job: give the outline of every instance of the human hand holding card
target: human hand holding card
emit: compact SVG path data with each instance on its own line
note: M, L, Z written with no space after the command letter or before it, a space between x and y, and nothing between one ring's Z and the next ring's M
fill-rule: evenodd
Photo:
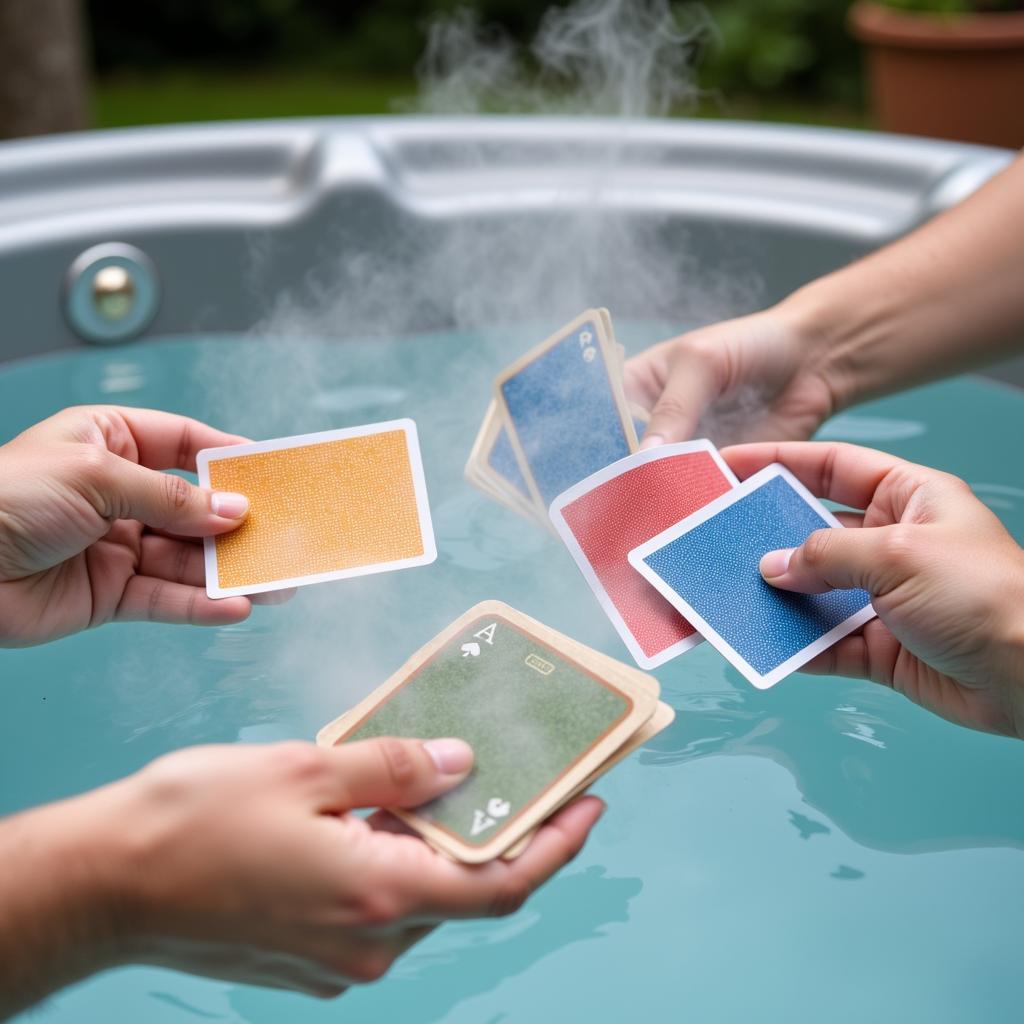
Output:
M560 634L501 603L491 601L469 610L417 653L376 692L322 730L316 739L322 746L377 736L457 736L469 742L476 754L475 770L459 788L418 810L394 812L439 849L466 863L479 863L503 855L594 777L653 716L658 708L657 681Z
M199 451L196 464L202 486L246 494L250 512L244 524L232 535L205 541L207 592L211 598L256 593L428 564L437 556L415 423L405 419L369 425Z
M628 561L757 688L768 688L874 617L869 595L861 590L842 590L813 595L794 594L772 588L762 577L758 566L763 555L772 550L797 547L816 529L842 527L838 520L782 466L769 466L705 507L630 552Z

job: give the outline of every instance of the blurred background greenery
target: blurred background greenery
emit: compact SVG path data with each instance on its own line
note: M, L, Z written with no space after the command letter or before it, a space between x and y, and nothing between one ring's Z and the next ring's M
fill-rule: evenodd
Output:
M85 29L93 67L92 124L102 127L228 118L392 112L416 93L415 69L431 19L459 7L473 7L482 22L497 24L519 41L529 41L551 0L213 0L203 3L183 3L179 0L90 0L85 5ZM698 69L699 101L679 113L867 126L859 49L844 29L848 0L710 0L702 5L714 27L702 42Z

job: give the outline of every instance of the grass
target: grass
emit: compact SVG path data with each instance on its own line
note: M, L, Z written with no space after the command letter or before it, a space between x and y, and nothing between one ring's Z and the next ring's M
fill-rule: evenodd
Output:
M345 78L321 72L279 72L252 74L206 71L101 78L95 85L93 104L93 124L101 128L236 119L393 113L416 95L415 81L408 79ZM716 101L709 98L692 114L696 116L866 128L871 126L868 116L857 108L787 97L762 96Z
M416 94L413 80L351 79L311 73L282 73L258 75L203 72L144 76L119 76L99 80L94 88L93 121L97 128L235 119L392 113L396 102Z

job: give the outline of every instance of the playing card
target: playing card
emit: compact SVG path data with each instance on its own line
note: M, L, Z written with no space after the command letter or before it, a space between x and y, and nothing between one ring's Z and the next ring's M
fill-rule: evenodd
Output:
M585 792L601 778L605 773L632 753L644 745L670 725L675 720L675 711L669 704L659 701L652 716L632 737L562 801L551 813L568 803ZM536 833L536 827L502 855L503 859L512 860L524 852Z
M464 471L465 478L485 493L525 517L537 520L540 512L522 475L496 402L491 400ZM546 514L543 519L546 525Z
M588 310L503 371L496 380L495 393L521 473L535 501L546 510L552 499L574 483L637 449L636 433L623 390L619 356L605 326L605 315L599 310Z
M638 438L642 437L650 420L650 413L636 402L629 402L629 409L633 423L635 432Z
M699 440L662 446L631 455L578 482L554 500L550 510L550 519L595 595L636 662L643 668L653 669L694 646L701 639L694 627L630 565L628 552L737 485L736 478L710 441Z
M261 592L428 564L437 556L415 423L405 419L376 424L205 450L197 455L198 476L202 487L243 493L250 501L249 514L237 531L204 541L208 595L215 598Z
M782 466L769 466L710 504L630 552L628 561L757 688L768 688L875 616L867 593L861 590L839 590L817 595L804 595L777 590L764 581L758 568L761 557L769 551L797 547L816 529L842 527L836 518Z
M657 681L581 645L499 602L489 601L472 608L411 658L395 675L355 708L322 730L316 740L324 746L385 735L427 738L457 735L471 744L476 754L475 770L461 786L418 810L394 812L441 850L467 863L479 863L499 856L540 823L652 716L657 702Z

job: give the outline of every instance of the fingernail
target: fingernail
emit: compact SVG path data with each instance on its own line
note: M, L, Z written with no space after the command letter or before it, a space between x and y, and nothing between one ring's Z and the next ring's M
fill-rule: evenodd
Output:
M664 437L657 434L648 435L640 442L639 450L644 451L663 445L665 441Z
M234 519L239 519L245 516L249 507L249 502L246 496L238 493L228 492L215 492L211 497L211 507L213 514L223 518Z
M434 762L439 772L445 775L460 775L469 771L473 764L474 757L472 749L469 744L460 739L449 738L431 740L424 742L423 746Z
M795 549L781 549L766 553L762 558L759 566L762 576L766 579L774 579L782 576L787 572L791 558Z

